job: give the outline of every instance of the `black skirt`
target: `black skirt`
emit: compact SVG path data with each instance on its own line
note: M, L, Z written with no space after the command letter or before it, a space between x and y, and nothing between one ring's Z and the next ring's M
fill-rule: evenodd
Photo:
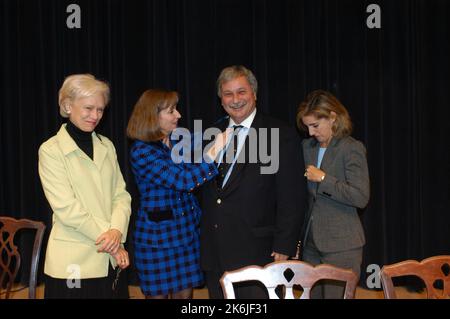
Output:
M71 280L68 285L67 279L58 279L45 275L45 287L44 298L47 299L129 299L128 287L128 283L126 270L122 270L117 279L118 267L115 271L109 264L108 276L103 278L81 279L79 285L70 285ZM69 286L76 286L70 289Z

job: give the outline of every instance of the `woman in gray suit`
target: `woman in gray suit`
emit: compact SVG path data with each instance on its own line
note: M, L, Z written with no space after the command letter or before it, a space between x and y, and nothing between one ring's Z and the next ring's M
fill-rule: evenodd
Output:
M351 268L359 277L362 258L363 246L365 242L364 232L356 208L364 208L368 203L370 191L366 150L363 144L351 137L352 124L347 110L331 93L321 90L317 90L310 93L305 100L300 104L297 115L297 125L312 137L303 141L303 150L306 169L304 175L307 179L308 189L308 212L304 229L303 246L303 260L314 265L325 263L334 265L343 268ZM342 298L345 285L335 282L331 283L327 282L313 289L312 298Z

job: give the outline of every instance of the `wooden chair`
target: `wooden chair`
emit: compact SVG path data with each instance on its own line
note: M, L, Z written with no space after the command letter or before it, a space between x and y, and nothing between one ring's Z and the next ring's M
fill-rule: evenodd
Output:
M315 283L323 279L337 280L346 282L344 299L353 299L358 281L358 277L352 270L348 270L325 264L318 265L314 267L306 262L289 260L291 261L284 261L272 262L264 267L256 266L247 266L234 271L225 272L220 281L225 299L236 299L233 284L234 283L246 281L258 281L264 284L268 291L270 299L279 299L275 289L281 285L285 287L285 299L295 299L293 291L294 285L300 285L303 289L303 293L299 299L310 299L310 292Z
M14 238L17 232L22 229L32 229L36 230L34 238L34 242L31 260L31 266L29 282L29 299L36 299L36 288L37 272L45 225L41 222L24 219L19 220L9 217L0 217L0 292L6 285L6 289L0 296L1 298L4 293L6 299L8 299L13 285L21 264L21 255L17 247L14 243Z
M384 266L381 270L380 274L385 298L390 299L397 299L392 279L393 277L410 276L415 276L422 279L426 287L428 299L444 299L450 297L450 255L442 255L440 256L436 256L425 259L420 262L413 260L408 260L393 264ZM435 288L435 285L441 280L443 287L442 291Z

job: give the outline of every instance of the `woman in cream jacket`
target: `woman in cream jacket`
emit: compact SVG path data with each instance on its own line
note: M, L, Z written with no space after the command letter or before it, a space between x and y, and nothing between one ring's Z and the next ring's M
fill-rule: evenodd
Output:
M60 114L68 119L67 124L63 124L57 134L42 144L39 150L39 174L46 197L53 211L52 226L45 257L45 298L109 298L114 296L113 285L118 275L117 267L123 269L129 265L128 253L122 248L126 238L131 210L130 206L131 200L121 173L114 146L109 139L94 132L95 128L101 119L109 99L109 88L107 84L88 74L80 74L67 77L59 93Z

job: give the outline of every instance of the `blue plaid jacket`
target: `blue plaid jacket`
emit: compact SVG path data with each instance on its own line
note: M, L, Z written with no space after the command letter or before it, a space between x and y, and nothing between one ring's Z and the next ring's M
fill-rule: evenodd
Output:
M155 142L145 143L139 140L134 142L131 148L131 165L140 194L140 204L136 220L136 225L134 233L135 244L161 248L175 247L190 244L198 231L198 226L201 213L201 209L192 191L197 187L216 176L218 172L215 164L206 162L193 164L185 163L176 164L172 159L170 149L161 142ZM172 212L173 219L156 222L149 219L150 214L168 210Z

